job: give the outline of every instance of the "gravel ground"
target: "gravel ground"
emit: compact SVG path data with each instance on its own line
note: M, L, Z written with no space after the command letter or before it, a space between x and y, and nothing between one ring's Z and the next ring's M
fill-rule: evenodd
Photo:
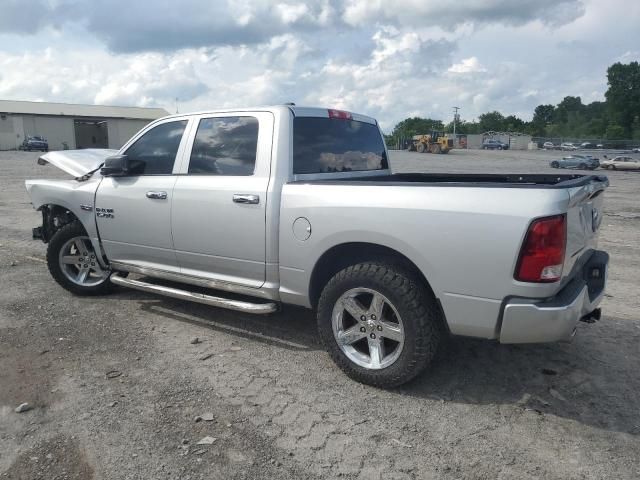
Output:
M0 478L23 479L305 479L309 478L398 479L554 479L640 478L640 298L637 291L640 284L640 172L610 172L611 188L607 191L600 245L611 254L610 279L601 322L581 326L572 344L512 346L464 338L451 339L426 374L405 387L385 392L349 381L332 363L319 345L311 312L293 307L264 319L122 289L111 297L79 298L63 290L51 279L44 263L45 245L30 239L30 228L39 223L39 214L32 209L23 186L25 178L62 177L53 167L36 166L36 154L0 151ZM557 152L486 152L457 151L441 156L402 152L391 153L395 171L512 172L552 172L546 165ZM20 414L13 409L27 401L35 408ZM216 439L211 445L196 445L206 435Z

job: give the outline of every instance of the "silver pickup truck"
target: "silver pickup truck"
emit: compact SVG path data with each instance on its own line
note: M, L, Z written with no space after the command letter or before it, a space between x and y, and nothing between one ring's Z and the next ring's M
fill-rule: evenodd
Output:
M576 175L541 175L392 174L380 129L374 118L344 111L287 105L170 116L151 123L119 150L54 151L41 156L38 163L55 165L76 178L67 180L28 180L26 186L34 207L42 213L42 226L34 228L34 236L48 243L47 260L50 273L61 286L78 295L109 293L114 284L253 314L273 313L283 303L316 309L319 334L334 362L355 380L382 387L398 386L424 371L446 334L494 339L502 343L548 342L571 339L579 320L590 322L599 319L609 255L596 249L607 177Z

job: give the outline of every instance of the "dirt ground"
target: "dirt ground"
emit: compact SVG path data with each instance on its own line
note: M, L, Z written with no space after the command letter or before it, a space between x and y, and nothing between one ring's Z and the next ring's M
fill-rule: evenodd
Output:
M451 339L426 374L403 388L386 391L363 386L346 378L332 363L319 344L312 312L292 307L270 317L255 317L122 289L109 297L83 298L68 294L51 279L44 262L45 244L30 239L30 228L39 224L39 214L32 209L23 186L25 178L62 177L54 168L35 165L37 154L0 151L0 479L292 479L323 478L374 479L640 479L640 172L611 172L600 245L611 254L609 283L601 321L593 325L581 324L573 343L506 347L493 342L460 338ZM391 153L395 171L510 172L552 172L547 163L557 152L484 152L457 151L441 156L402 152ZM23 401L35 407L24 414L13 411ZM196 445L206 435L216 439L211 445Z

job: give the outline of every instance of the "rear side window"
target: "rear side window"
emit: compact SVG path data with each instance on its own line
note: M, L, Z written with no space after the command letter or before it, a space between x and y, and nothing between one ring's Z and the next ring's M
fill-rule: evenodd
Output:
M238 176L245 176L252 175L255 167L259 127L258 120L254 117L219 117L204 119L200 121L193 145L188 172L190 174Z
M293 174L304 174L379 170L388 168L388 162L382 137L377 125L358 121L340 119L313 117L295 117L293 127Z
M186 120L181 121L169 122L159 125L146 132L130 147L124 152L127 156L130 167L130 170L133 175L168 175L172 173L173 168L180 142L187 124Z

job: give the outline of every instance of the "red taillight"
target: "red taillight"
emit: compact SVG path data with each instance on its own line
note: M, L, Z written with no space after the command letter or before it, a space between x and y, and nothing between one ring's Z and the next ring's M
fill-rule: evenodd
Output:
M565 214L535 220L531 223L523 244L516 269L515 278L520 281L541 283L557 281L561 278L566 244L566 227Z
M352 120L352 116L350 112L332 109L328 109L328 112L329 118L339 119L346 120Z

